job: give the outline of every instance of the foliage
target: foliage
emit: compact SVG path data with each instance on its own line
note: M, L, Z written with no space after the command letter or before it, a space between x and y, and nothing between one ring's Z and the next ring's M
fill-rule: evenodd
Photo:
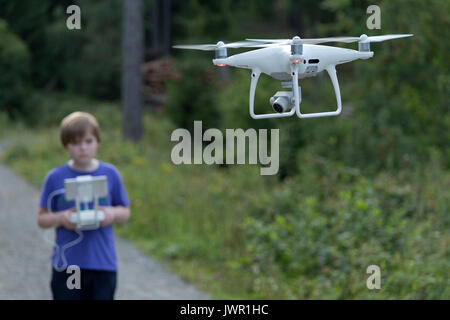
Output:
M405 159L410 162L424 162L429 158L432 147L441 149L448 158L450 141L448 126L450 122L450 111L447 100L450 93L450 85L448 57L449 42L440 40L448 38L449 26L449 3L441 1L385 1L380 4L382 33L413 33L413 37L406 40L398 40L380 44L374 43L370 46L376 55L368 62L354 63L354 76L359 80L351 88L352 99L357 110L355 126L343 133L343 139L339 139L338 149L332 148L329 152L319 151L324 155L335 159L346 153L349 165L368 163L374 163L377 168L386 167L394 169L404 165ZM328 2L341 5L333 8L337 15L337 22L325 24L324 29L339 33L360 34L364 32L369 35L381 33L377 30L369 31L360 28L365 26L365 15L359 15L359 19L352 18L359 9L350 5L348 1ZM448 168L449 162L444 160Z
M30 57L28 49L22 40L9 30L7 23L0 18L0 37L2 40L0 43L0 88L0 111L6 112L10 118L16 118L21 113L25 113L30 116L29 108L31 99L28 99L29 91L29 87L27 83L29 76L29 71L28 67L30 62Z
M218 127L220 124L220 118L214 98L218 88L218 84L212 71L208 71L209 67L209 63L202 59L196 60L189 60L189 63L185 63L180 67L180 71L184 76L177 82L169 82L167 90L169 100L166 106L168 116L171 118L175 125L192 130L194 120L201 120L203 123L203 127Z
M49 35L56 40L49 43L49 48L56 55L61 55L61 48L64 48L62 61L65 63L59 69L62 84L65 89L78 94L105 99L120 99L121 75L121 37L122 33L121 14L122 1L118 0L108 1L93 1L79 0L78 4L82 10L82 32L76 31L69 31L61 21L65 21L67 16L63 10L58 11L59 15L48 29Z
M87 101L87 105L99 106L90 110L99 120L103 132L98 158L116 165L122 174L132 205L132 218L128 223L115 227L117 233L134 241L140 249L165 261L185 278L217 298L291 299L383 299L444 299L449 297L447 271L449 267L448 248L450 221L448 215L450 200L448 192L450 175L442 166L442 153L434 152L430 163L394 173L382 170L370 177L358 169L309 153L298 157L299 173L280 182L260 175L257 166L233 166L223 171L210 165L174 166L170 161L171 145L166 142L174 126L161 115L144 117L146 131L142 143L135 145L121 139L118 125L120 118L117 113L111 113L117 106ZM2 160L39 187L47 171L67 160L67 154L60 146L56 125L49 128L31 131L19 129L16 143L5 150ZM366 268L373 264L381 266L382 290L372 292L366 288ZM34 159L33 166L28 165L30 157Z
M52 0L36 1L26 0L22 1L12 1L1 4L0 16L9 22L12 30L22 38L31 53L31 62L28 66L27 72L31 74L34 87L49 89L69 90L75 93L105 99L112 99L120 97L120 70L121 4L120 0L108 1L88 1L84 0L70 1L56 1ZM66 9L70 4L75 4L81 7L81 30L68 30L66 26ZM32 84L27 80L23 79L23 83Z
M447 188L450 181L448 175L437 183L436 174L441 171L437 158L428 172L415 171L416 177L404 179L403 173L394 177L381 173L371 182L357 171L322 160L309 159L306 165L313 165L315 170L308 168L309 174L303 174L301 180L297 178L288 181L270 197L255 200L257 210L252 210L253 215L245 220L249 241L247 245L248 259L237 266L250 268L255 275L252 289L256 292L267 291L274 297L289 296L293 298L332 299L367 298L438 299L448 295L445 271L448 266L448 254L445 244L448 240L449 219L446 214L450 198L445 192L432 192L436 188ZM372 263L381 267L384 289L378 295L370 294L365 285L366 269ZM282 282L275 286L267 281L275 274L283 274ZM309 191L304 190L305 181L319 181L318 186ZM296 283L298 287L285 285L284 283ZM440 261L434 267L432 261ZM427 196L419 195L426 190ZM329 173L323 176L322 171Z

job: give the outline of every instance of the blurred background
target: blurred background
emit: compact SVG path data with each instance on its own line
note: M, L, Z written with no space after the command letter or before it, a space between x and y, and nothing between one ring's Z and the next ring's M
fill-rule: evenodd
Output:
M450 89L449 58L450 2L442 0L357 1L353 0L233 0L211 1L189 0L110 0L106 1L70 0L0 0L0 144L3 148L1 161L39 189L48 170L67 161L67 155L59 143L58 126L64 115L77 110L92 112L99 121L102 131L102 143L97 157L119 167L132 203L132 217L127 224L115 227L116 233L132 242L143 252L164 262L168 268L216 299L449 299L450 126ZM171 49L172 45L239 41L248 38L273 38L345 36L413 33L414 37L372 44L373 58L337 66L344 111L339 117L300 120L296 118L253 120L248 113L250 70L212 66L213 52ZM203 120L203 128L280 128L280 170L276 176L260 176L258 165L173 165L170 158L171 149L170 134L176 128L193 128L193 120ZM301 81L305 111L330 111L335 105L334 93L328 75L323 74ZM268 99L281 88L279 82L262 74L258 88L255 106L258 113L272 112ZM373 263L381 268L381 290L368 290L366 268ZM66 8L74 3L81 8L81 29L68 30ZM368 30L366 8L374 4L381 8L381 30ZM335 44L356 50L358 44ZM229 49L229 55L245 51Z

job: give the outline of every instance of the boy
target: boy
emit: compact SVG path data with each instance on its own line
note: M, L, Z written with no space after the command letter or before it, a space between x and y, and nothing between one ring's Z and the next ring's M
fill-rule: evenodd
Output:
M100 142L100 135L98 123L93 115L83 112L74 112L64 118L61 123L60 130L60 138L63 146L68 152L71 159L63 165L55 168L48 172L43 185L38 216L38 225L42 228L56 227L55 245L52 255L52 270L51 289L54 300L67 299L75 300L82 299L92 299L113 300L116 286L117 272L117 262L112 223L124 223L130 218L129 201L119 171L112 165L101 161L94 158ZM105 217L97 230L82 231L82 238L79 231L75 231L76 225L70 221L70 217L75 211L75 201L65 201L64 194L64 179L76 177L80 175L106 175L108 184L108 197L100 199L100 208L104 213ZM72 265L78 266L81 272L80 288L69 289L66 280L74 274L66 272L65 268ZM67 260L67 265L63 263L64 270L60 271L61 261Z

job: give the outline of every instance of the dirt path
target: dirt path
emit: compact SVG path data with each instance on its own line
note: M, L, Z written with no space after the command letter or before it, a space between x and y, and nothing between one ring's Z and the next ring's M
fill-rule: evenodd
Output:
M31 186L5 166L0 163L0 260L1 264L0 273L0 299L51 299L50 284L50 254L52 246L44 240L44 232L47 232L48 239L53 239L55 231L45 231L38 228L36 218L39 200L40 191ZM118 285L116 293L116 299L209 299L206 295L196 290L193 286L182 281L176 276L166 272L158 262L142 254L126 241L116 237L116 245L119 263L118 278Z

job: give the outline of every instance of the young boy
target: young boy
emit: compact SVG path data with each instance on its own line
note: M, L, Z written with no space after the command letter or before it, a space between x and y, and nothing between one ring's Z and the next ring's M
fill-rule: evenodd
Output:
M124 223L130 218L129 201L119 171L111 164L105 163L95 158L100 141L99 127L95 118L90 114L82 112L74 112L63 119L60 128L60 138L63 146L68 152L71 159L64 164L49 171L46 176L42 191L38 216L38 225L42 228L56 228L55 246L52 255L52 277L50 285L54 300L67 299L75 300L82 299L92 299L113 300L115 291L117 274L117 262L112 223ZM104 213L105 217L99 228L94 230L82 231L83 235L79 239L80 231L75 232L76 226L70 219L70 215L75 212L75 201L65 201L64 194L64 180L68 178L74 178L80 175L107 176L108 190L108 197L100 199L100 208ZM65 269L59 272L61 265L65 268L72 265L76 266L81 270L80 288L69 288L67 284L68 277L74 278L72 272L67 273ZM64 259L68 261L66 265L62 263Z

